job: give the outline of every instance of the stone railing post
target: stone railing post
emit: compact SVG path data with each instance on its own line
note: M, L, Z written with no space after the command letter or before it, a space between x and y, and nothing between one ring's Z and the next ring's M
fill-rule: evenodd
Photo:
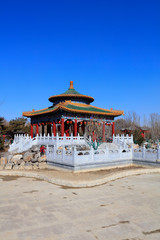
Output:
M48 142L49 144L49 139L50 137L49 132L47 137L48 139L47 138Z
M124 134L122 134L121 137L121 141L124 142L125 141L124 137L125 139Z
M129 135L127 134L126 134L126 139L127 143L129 139Z
M113 134L113 144L115 141L115 134Z
M145 145L143 145L142 152L142 158L144 159L145 158L145 154L146 150Z
M71 142L73 142L73 134L72 132L70 138L71 136Z
M80 140L80 136L78 132L77 139L79 143Z
M76 149L75 145L72 149L72 153L73 157L72 160L73 166L76 166L77 164L77 156Z
M74 164L74 148L73 146L71 150L72 152L72 160Z
M63 141L66 142L66 133L64 133L64 136Z
M59 145L59 136L57 131L56 138L56 147L60 146Z
M131 138L132 144L133 142L133 135L132 133Z
M66 160L65 159L65 146L63 146L62 151L62 161Z
M39 139L40 144L41 144L42 138L42 134L40 134Z

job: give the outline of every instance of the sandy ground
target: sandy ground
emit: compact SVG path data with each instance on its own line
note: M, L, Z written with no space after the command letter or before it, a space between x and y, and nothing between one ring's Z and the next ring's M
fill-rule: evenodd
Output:
M115 173L122 172L124 172L128 170L144 169L146 168L145 166L135 165L131 165L129 166L119 167L115 167L111 168L111 167L104 169L96 169L78 172L79 171L75 172L68 170L67 170L60 168L52 167L48 169L39 170L35 170L35 172L43 173L43 174L47 176L54 177L57 179L65 180L70 181L80 182L93 181L98 179L102 179ZM149 168L147 165L147 169Z
M67 186L68 184L66 183L69 183L77 185L77 183L85 184L85 185L90 182L94 187L94 182L103 180L108 177L110 176L114 176L117 172L121 174L126 173L130 170L132 170L136 172L136 170L154 169L154 168L147 166L147 167L139 165L132 165L115 167L111 167L100 169L98 169L76 172L69 170L61 168L53 167L48 166L47 164L45 169L27 170L7 170L3 171L6 175L15 174L15 176L18 172L22 173L22 176L26 173L32 173L37 175L46 177L49 179L55 179L57 183L58 182L61 183L61 182L65 183L65 181ZM64 185L66 184L61 184Z

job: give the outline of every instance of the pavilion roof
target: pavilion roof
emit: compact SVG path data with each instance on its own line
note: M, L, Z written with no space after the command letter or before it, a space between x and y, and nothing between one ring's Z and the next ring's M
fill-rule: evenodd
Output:
M61 109L68 112L78 113L103 115L105 116L107 115L117 117L115 116L119 116L123 114L123 111L110 109L106 109L100 108L87 104L77 103L69 101L64 101L66 102L61 102L56 105L52 107L47 108L35 111L36 110L34 110L27 112L23 112L23 116L30 117L31 117L44 114L53 113Z
M68 100L79 98L87 100L88 103L90 103L94 101L94 98L86 95L81 94L74 89L73 85L73 81L70 81L70 88L68 90L61 94L57 95L51 96L49 99L50 102L54 102L59 101L63 99L64 100Z
M73 95L71 94L79 95L83 95L78 92L73 88L74 89L69 88L68 90L61 94L59 95Z

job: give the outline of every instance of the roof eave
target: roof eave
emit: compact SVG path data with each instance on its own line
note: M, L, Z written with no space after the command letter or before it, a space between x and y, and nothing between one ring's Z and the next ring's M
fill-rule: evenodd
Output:
M49 113L59 111L57 110L62 109L68 112L81 113L98 115L109 116L117 117L123 115L123 112L115 113L106 113L90 111L86 111L82 110L84 111L79 110L71 109L65 107L59 106L59 107L53 110L48 111L43 113L42 112L38 113L38 111L36 114L36 111L34 115L33 112L29 112L27 113L23 112L23 116L28 117L33 117L38 115L47 114Z
M53 102L53 99L62 98L70 97L77 98L84 98L89 100L89 102L93 102L94 100L94 98L86 95L76 94L78 95L74 94L64 94L60 95L56 95L52 96L48 99L50 102Z

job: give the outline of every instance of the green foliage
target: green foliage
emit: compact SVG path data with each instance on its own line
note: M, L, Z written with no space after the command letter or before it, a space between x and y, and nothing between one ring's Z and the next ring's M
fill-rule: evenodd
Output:
M27 123L27 119L23 118L18 118L11 120L9 123L8 130L7 128L7 132L12 138L14 135L15 134L29 134L30 130L30 125L31 124Z
M3 148L3 135L8 135L5 137L12 138L14 137L14 134L29 134L30 132L30 123L28 123L26 118L21 117L21 118L12 119L12 120L8 122L2 117L0 117L0 148Z
M2 117L0 117L0 150L4 149L4 146L3 135L5 132L5 125L4 118Z
M0 150L4 149L4 145L3 138L0 138Z
M151 148L151 144L147 144L146 146L146 150L147 149Z
M0 135L1 135L5 134L6 126L5 125L5 121L3 117L0 117Z
M141 134L141 131L138 129L136 129L133 134L133 139L135 144L141 145L143 143L144 139Z

